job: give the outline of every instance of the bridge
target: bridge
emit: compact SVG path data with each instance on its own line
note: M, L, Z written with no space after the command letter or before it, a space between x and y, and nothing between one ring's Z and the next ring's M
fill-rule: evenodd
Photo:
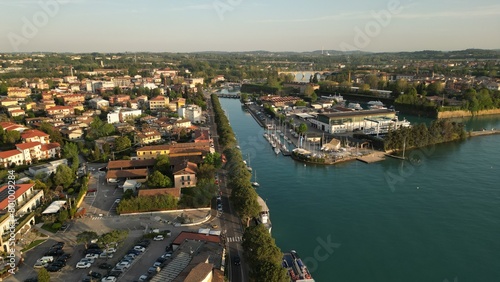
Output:
M240 99L241 95L241 93L239 92L237 93L232 94L222 93L217 93L217 96L220 98L229 98Z

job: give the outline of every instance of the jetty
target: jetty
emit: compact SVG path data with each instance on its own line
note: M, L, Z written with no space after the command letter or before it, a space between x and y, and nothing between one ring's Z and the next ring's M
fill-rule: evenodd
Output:
M387 156L385 152L373 152L371 154L355 158L357 159L357 160L368 164L377 162L382 161L386 159L385 157Z
M486 130L484 129L480 131L473 131L469 132L469 137L484 136L489 135L500 134L500 130L496 129Z

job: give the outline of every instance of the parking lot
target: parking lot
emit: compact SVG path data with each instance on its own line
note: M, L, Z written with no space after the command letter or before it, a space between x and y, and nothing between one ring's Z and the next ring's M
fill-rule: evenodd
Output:
M96 168L89 168L90 175L89 184L89 191L86 196L82 205L86 210L88 215L94 217L99 217L112 215L116 215L116 199L122 198L123 190L115 187L118 186L114 183L106 183L105 178L106 172L100 171Z

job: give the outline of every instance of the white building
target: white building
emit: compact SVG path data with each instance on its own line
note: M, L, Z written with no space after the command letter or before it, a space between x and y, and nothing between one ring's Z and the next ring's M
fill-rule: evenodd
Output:
M109 106L109 101L106 100L99 97L89 100L89 105L94 109L99 109L108 108Z
M178 113L179 117L190 120L193 123L200 123L202 120L202 108L196 105L186 105L184 106L183 106L178 109Z
M107 118L107 122L110 124L124 122L129 119L132 118L132 119L138 117L142 115L142 110L138 109L117 108L114 112L112 112L108 113Z

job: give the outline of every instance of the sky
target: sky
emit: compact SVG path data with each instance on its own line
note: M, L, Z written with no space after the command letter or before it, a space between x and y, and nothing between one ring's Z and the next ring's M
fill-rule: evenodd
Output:
M500 49L500 2L496 0L372 0L343 1L321 0L286 1L282 0L0 0L1 15L0 20L0 52L141 52L253 51L257 50L276 51L357 50L372 52L386 52L432 50L461 50L469 48Z

